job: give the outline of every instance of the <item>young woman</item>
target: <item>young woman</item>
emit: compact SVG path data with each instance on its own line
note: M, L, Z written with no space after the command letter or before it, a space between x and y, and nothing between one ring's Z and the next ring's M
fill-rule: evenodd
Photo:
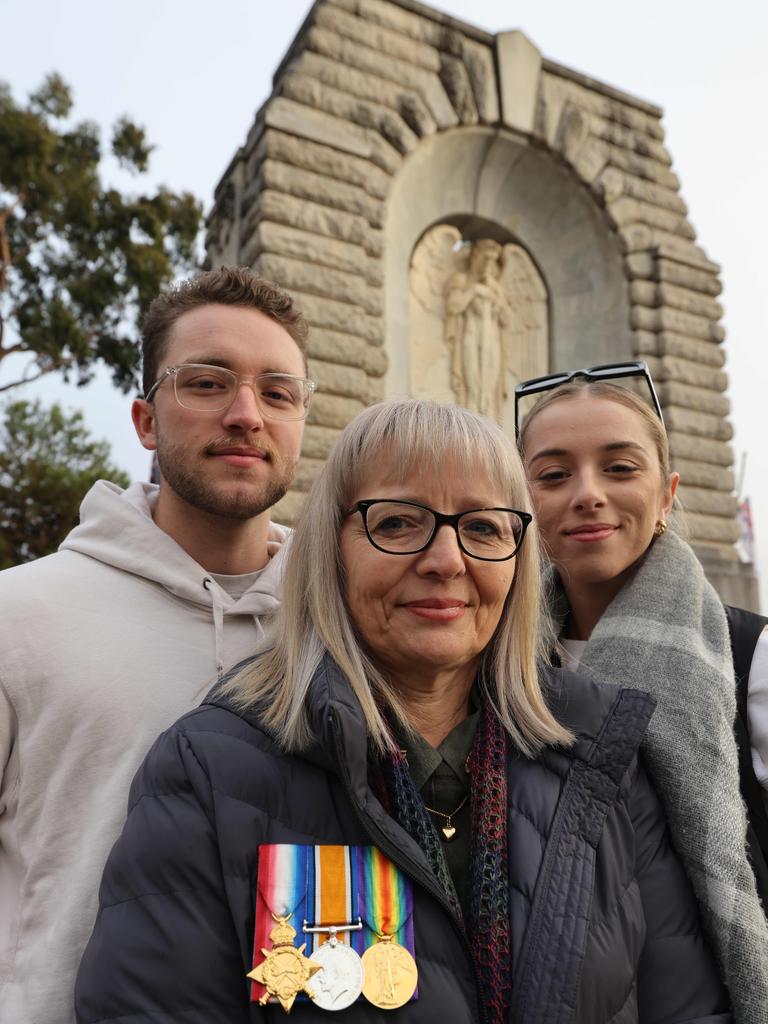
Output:
M668 440L659 414L627 388L609 381L591 379L594 371L580 371L539 398L525 419L519 440L545 549L554 569L553 608L558 623L562 663L599 679L634 686L653 694L659 703L644 742L645 758L666 809L673 840L695 889L706 926L729 985L737 1021L764 1022L768 998L768 932L745 847L745 817L739 793L738 753L733 734L736 692L726 613L689 546L666 527L680 476L670 470ZM768 696L767 642L759 641L752 674L754 763L768 763L767 724L758 704ZM765 862L754 833L766 814L761 796L752 805L751 838L756 867ZM517 391L542 390L541 382L524 382Z

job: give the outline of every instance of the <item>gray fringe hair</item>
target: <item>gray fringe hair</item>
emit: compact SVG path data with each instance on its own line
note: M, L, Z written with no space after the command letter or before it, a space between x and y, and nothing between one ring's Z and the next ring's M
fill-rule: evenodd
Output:
M452 472L462 479L481 478L500 490L511 507L531 511L524 471L514 445L496 425L482 416L459 407L422 400L397 400L378 403L361 412L342 432L308 497L293 536L285 570L282 604L270 626L264 651L227 684L227 690L240 707L259 705L263 723L286 751L301 751L312 739L305 703L312 679L326 651L345 675L361 707L371 741L380 752L393 747L386 718L389 713L407 724L403 703L395 687L360 644L345 600L345 575L338 544L345 511L381 478L404 480L414 472L424 475ZM551 636L544 635L541 611L541 559L538 532L533 523L517 556L515 577L494 636L482 656L480 676L485 693L517 748L527 756L534 756L547 744L570 746L574 736L551 715L540 686L538 665L547 655Z

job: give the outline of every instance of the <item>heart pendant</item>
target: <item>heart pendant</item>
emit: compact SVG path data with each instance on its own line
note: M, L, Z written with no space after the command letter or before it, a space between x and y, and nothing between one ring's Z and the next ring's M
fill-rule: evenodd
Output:
M456 828L451 825L443 826L441 830L444 836L445 841L447 842L451 841L454 837L456 833Z

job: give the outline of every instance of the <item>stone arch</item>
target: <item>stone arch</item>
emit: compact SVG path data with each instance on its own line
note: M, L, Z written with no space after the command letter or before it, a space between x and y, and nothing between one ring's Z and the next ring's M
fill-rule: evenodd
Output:
M624 271L619 238L606 222L603 211L566 166L514 134L497 129L476 127L456 129L427 138L406 160L391 184L385 224L385 302L386 346L389 362L384 394L405 394L409 353L408 330L408 269L410 256L419 239L431 225L441 221L456 224L478 222L501 229L504 239L513 239L527 250L543 277L549 296L549 356L551 368L564 368L632 358L629 287ZM558 232L549 229L556 211ZM441 188L429 187L439 179Z
M537 258L553 296L553 361L568 365L634 355L648 360L664 407L673 458L686 483L683 493L694 543L711 576L719 574L720 590L738 603L738 559L732 543L738 538L723 353L719 269L698 245L664 139L660 108L545 59L521 31L490 34L413 0L316 0L276 73L274 89L218 186L209 221L208 248L210 261L250 264L291 290L311 321L310 366L319 387L306 432L301 468L294 487L276 513L290 523L339 430L365 405L383 396L389 386L387 346L398 352L399 270L392 269L395 249L407 246L389 224L414 240L404 209L421 221L422 213L407 196L409 180L427 165L449 182L423 195L424 205L473 213L507 224ZM610 295L590 294L578 287L588 269L575 254L577 233L555 202L559 185L575 224L587 226L600 280L612 282ZM560 261L544 237L548 231L568 239ZM514 195L523 214L537 207L541 219L515 219ZM587 321L594 315L595 336L587 343ZM549 210L540 190L546 181L551 189ZM452 159L437 163L436 153L452 153Z

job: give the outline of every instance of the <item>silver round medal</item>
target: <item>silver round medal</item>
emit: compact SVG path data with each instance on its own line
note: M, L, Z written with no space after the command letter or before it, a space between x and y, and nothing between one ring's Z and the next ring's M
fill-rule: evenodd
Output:
M312 961L321 965L322 969L315 974L311 981L314 1003L324 1010L339 1011L347 1008L360 997L364 981L364 970L360 957L351 947L339 941L333 936L310 955Z

